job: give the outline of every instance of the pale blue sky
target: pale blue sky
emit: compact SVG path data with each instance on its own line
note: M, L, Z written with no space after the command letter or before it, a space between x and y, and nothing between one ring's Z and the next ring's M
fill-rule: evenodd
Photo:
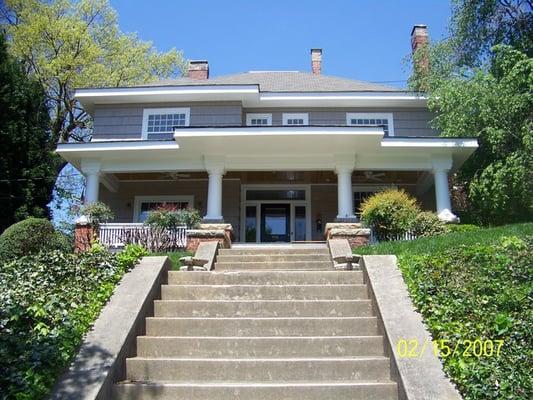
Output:
M152 41L158 49L165 50L175 47L183 50L187 59L209 59L211 76L254 70L310 70L310 47L321 47L324 51L323 74L340 76L369 81L394 81L399 86L403 86L410 72L402 59L410 52L410 31L413 25L423 23L429 26L431 39L440 39L445 37L450 14L450 2L443 0L355 0L351 1L285 0L256 1L166 0L135 1L131 0L110 0L111 4L118 12L120 27L125 32L136 32L141 39Z

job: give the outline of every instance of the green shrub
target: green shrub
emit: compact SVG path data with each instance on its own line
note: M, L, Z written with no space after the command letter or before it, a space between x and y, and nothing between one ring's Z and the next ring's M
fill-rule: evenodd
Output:
M123 274L133 266L144 251L137 246L129 246L118 256L96 246L90 251L77 254L69 254L58 251L42 252L36 255L23 257L0 266L0 356L2 362L0 377L1 399L41 399L45 397L61 373L66 368L77 351L84 335L89 329L106 303Z
M446 230L448 233L455 232L470 232L475 231L481 229L480 227L472 224L450 224L446 225Z
M109 206L102 202L94 202L86 205L82 206L80 210L80 214L87 217L91 223L97 226L108 221L113 219L114 215L112 211Z
M64 251L68 249L67 241L60 233L56 233L52 224L49 220L45 219L31 217L10 226L0 236L0 263L9 261L26 255L35 254L42 250L52 250L56 249Z
M366 199L361 206L361 218L363 222L374 230L380 240L403 234L410 229L417 215L420 211L415 199L411 197L403 190L390 189L375 194Z
M186 226L189 228L194 228L201 222L201 218L198 210L191 208L177 210L163 206L149 213L147 218L144 224L161 229L172 229L181 226Z
M412 233L419 237L423 237L434 236L443 234L447 232L446 224L438 218L438 217L435 213L428 211L424 211L417 214L413 222L411 229Z
M531 280L533 269L531 258L533 251L533 236L517 237L500 237L495 243L488 243L474 233L480 243L465 245L453 245L420 255L407 251L399 255L399 265L409 289L410 295L436 341L445 340L453 350L449 356L442 356L445 371L457 385L465 400L533 399L533 381L530 376L533 363L533 352L530 347L533 340L531 327L533 304ZM499 353L474 355L472 350L465 352L469 341L491 341L502 340L503 344ZM448 235L433 240L446 239Z

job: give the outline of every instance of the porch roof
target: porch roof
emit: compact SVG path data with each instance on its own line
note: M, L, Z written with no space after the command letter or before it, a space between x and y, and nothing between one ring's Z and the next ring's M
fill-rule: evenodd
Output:
M345 127L239 127L175 129L175 140L165 141L132 140L124 141L106 141L86 143L67 143L58 145L57 152L65 159L83 172L87 165L97 163L100 171L104 173L129 172L204 171L215 163L217 168L240 171L279 170L333 170L339 167L339 162L360 170L431 170L436 168L453 169L459 167L477 147L477 140L470 138L451 138L385 137L381 127Z

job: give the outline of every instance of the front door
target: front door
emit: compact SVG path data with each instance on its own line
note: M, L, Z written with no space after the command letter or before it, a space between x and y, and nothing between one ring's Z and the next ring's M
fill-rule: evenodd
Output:
M261 242L290 242L290 204L261 204Z

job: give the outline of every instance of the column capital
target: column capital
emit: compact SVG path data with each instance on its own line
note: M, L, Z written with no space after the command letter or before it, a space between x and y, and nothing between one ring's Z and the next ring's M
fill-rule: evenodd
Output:
M343 173L353 172L355 168L356 160L356 154L336 154L332 157L334 157L335 172L338 174Z
M211 174L225 174L225 165L226 157L223 155L204 155L204 166L207 172Z
M101 170L101 162L98 160L83 160L82 159L80 168L83 173L87 175L90 174L98 174Z
M438 155L433 154L432 156L431 154L431 161L432 171L435 172L446 172L446 173L452 168L453 162L451 155L446 155L436 154Z

